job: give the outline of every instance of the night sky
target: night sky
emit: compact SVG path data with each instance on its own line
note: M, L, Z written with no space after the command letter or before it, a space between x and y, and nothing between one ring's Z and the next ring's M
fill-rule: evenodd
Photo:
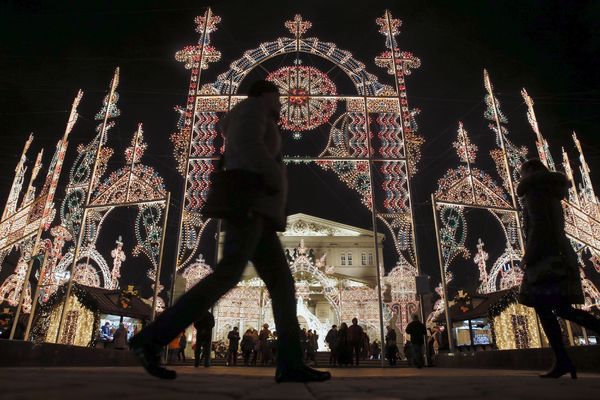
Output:
M78 122L73 132L58 196L60 201L77 144L90 141L96 123L94 119L116 66L121 66L120 101L121 117L109 136L109 145L116 149L111 165L117 168L138 122L143 122L148 147L144 161L157 169L174 195L169 223L169 238L174 238L183 182L176 170L169 135L176 130L177 115L172 108L185 103L190 72L174 59L174 53L185 45L197 43L194 20L209 4L222 19L211 41L222 54L222 60L211 64L207 77L226 71L228 64L259 43L289 34L282 24L298 13L314 24L307 35L330 41L349 51L383 82L392 78L374 64L374 57L386 49L375 21L387 9L404 22L398 40L401 49L415 53L423 65L406 78L409 104L422 110L417 119L420 134L426 139L417 176L413 180L419 248L423 273L439 276L429 196L446 170L459 164L451 144L456 138L457 121L461 119L479 149L477 165L498 180L488 153L495 139L484 118L482 70L487 67L509 124L510 138L517 145L526 145L535 156L534 135L526 120L526 108L519 93L524 86L534 99L540 129L549 142L556 162L560 162L560 146L565 146L576 169L576 151L570 139L572 129L578 133L598 188L600 180L600 139L598 135L600 96L600 3L591 1L506 1L502 2L392 1L218 1L125 1L68 2L8 1L0 4L0 137L2 141L0 164L0 198L4 204L23 143L32 130L36 137L30 153L31 162L39 148L46 147L45 167L62 135L73 97L79 87L85 91ZM356 195L339 184L329 182L316 166L297 172L291 167L292 192L291 209L370 229L370 213L360 205ZM104 252L114 247L114 237L134 220L127 212L116 213ZM469 247L473 249L479 235L485 234L486 217L476 217L470 228ZM166 255L167 269L173 258L174 239L170 239ZM491 253L500 251L501 244L485 239ZM288 139L286 154L299 154ZM463 267L475 271L473 261L467 260ZM11 268L2 268L0 278L4 278ZM315 135L308 142L326 140ZM466 277L461 284L471 285Z

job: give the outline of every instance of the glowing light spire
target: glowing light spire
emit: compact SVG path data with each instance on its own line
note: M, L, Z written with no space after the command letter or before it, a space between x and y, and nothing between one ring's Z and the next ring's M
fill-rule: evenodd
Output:
M556 170L554 161L550 152L548 143L542 135L540 131L534 109L533 107L534 103L532 98L528 94L524 87L521 92L523 98L528 108L527 114L528 120L533 130L536 135L536 146L539 157L543 164L552 171Z
M583 195L586 201L593 203L599 203L595 193L591 179L591 171L587 163L580 143L575 132L573 132L572 135L573 140L579 153L580 171L582 178L583 183L582 188Z

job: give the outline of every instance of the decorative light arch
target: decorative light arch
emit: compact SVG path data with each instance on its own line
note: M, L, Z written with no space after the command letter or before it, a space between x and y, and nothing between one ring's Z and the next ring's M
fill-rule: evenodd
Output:
M197 45L189 46L176 53L176 59L192 70L186 106L177 108L180 114L179 131L172 135L178 167L185 180L176 269L181 270L194 261L198 253L205 251L199 243L214 240L203 235L210 220L203 218L200 212L210 186L210 175L223 149L216 145L220 139L217 127L220 116L246 97L238 94L241 82L259 65L263 67L264 62L278 56L304 53L320 57L334 64L347 75L354 85L355 94L343 95L324 90L322 97L345 103L342 129L331 129L329 145L316 157L283 157L286 163L315 163L324 170L332 172L351 189L359 193L362 204L372 212L374 230L379 221L390 231L399 262L411 264L418 269L418 255L415 249L410 177L415 173L423 140L416 132L415 115L419 112L409 108L404 77L420 65L420 60L408 52L400 51L396 38L401 22L387 11L376 22L385 39L386 50L374 59L375 64L393 76L394 86L384 85L347 51L339 49L335 44L304 36L312 24L298 15L284 24L292 35L261 44L246 52L213 82L202 82L202 71L221 58L221 53L211 45L211 34L215 32L221 19L208 10L195 20L200 37ZM281 99L303 104L306 94L296 87L281 94ZM381 185L373 183L373 169L379 170L383 179ZM298 59L295 64L285 68L301 71ZM340 148L340 136L347 147ZM296 123L291 125L292 129L301 130ZM323 118L330 118L328 112L322 112ZM381 264L376 251L376 264ZM273 72L271 78L277 80Z

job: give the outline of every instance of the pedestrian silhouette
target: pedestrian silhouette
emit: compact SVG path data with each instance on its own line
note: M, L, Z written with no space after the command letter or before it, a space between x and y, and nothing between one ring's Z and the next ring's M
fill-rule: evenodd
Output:
M577 257L564 231L565 225L563 208L561 202L568 194L569 181L564 174L557 172L550 172L540 160L532 159L523 163L520 171L521 179L517 188L517 193L524 203L524 228L526 235L526 247L521 266L525 270L519 296L521 303L535 308L554 354L555 362L551 369L539 377L546 378L556 378L569 373L574 380L577 376L575 368L566 351L557 317L572 321L588 329L600 334L600 320L585 311L574 308L571 304L584 304L584 299Z
M277 368L275 377L277 382L295 381L300 382L329 380L331 375L308 367L303 362L299 334L299 326L297 317L294 281L277 233L286 229L287 180L286 171L281 152L281 138L277 124L281 108L277 86L270 82L262 80L253 83L249 89L248 98L236 104L223 120L222 128L226 146L222 167L224 171L238 171L256 173L262 182L246 213L242 216L223 218L225 237L221 259L212 273L185 293L169 308L164 311L132 340L132 349L148 373L162 379L174 379L177 373L160 366L160 348L168 343L238 283L248 262L252 262L260 277L265 283L272 300L273 314L278 334ZM249 193L235 193L241 199L245 199ZM230 210L232 214L240 210Z

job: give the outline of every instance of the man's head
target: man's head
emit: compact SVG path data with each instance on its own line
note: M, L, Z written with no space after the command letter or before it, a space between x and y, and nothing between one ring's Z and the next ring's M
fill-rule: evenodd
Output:
M358 320L356 317L352 319L352 323L353 325L357 325L358 324Z
M525 178L537 172L542 171L548 171L547 167L538 159L534 158L535 159L530 159L522 163L520 170L521 179Z
M281 103L279 99L279 89L274 83L264 80L259 80L254 82L253 82L249 89L248 97L260 99L266 107L272 117L279 119L279 116L281 108Z
M266 323L264 324L263 325L263 329L268 329L269 327L270 326Z
M105 326L110 326L110 322L107 321L105 324Z
M238 331L238 327L237 326L232 329L237 332Z
M335 325L332 325L332 329L337 329L337 325L333 324Z

